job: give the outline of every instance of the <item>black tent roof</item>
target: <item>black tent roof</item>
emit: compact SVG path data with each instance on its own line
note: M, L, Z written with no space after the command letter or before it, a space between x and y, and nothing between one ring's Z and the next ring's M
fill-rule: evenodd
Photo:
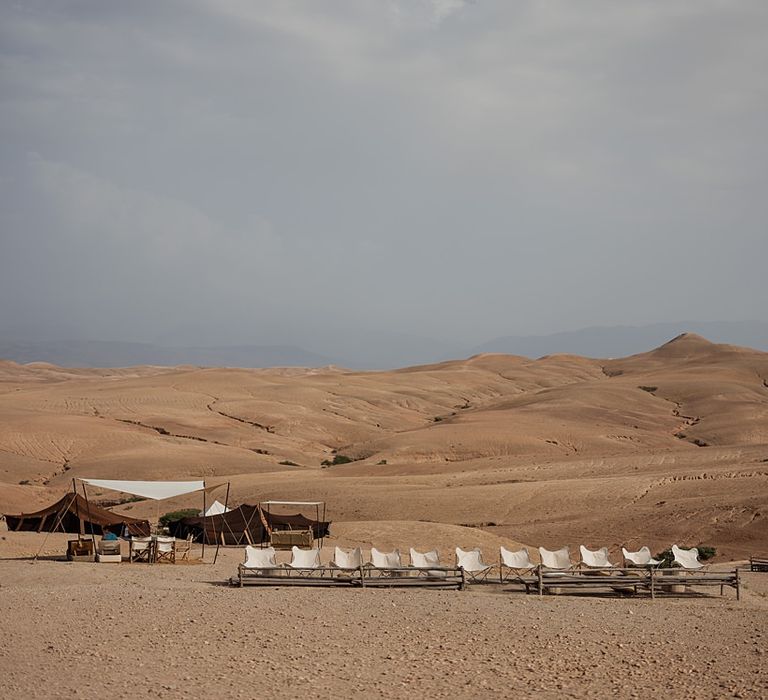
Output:
M38 511L5 516L9 531L64 532L82 534L95 534L102 535L108 531L121 534L125 526L132 536L149 536L150 526L147 520L133 518L110 511L88 502L80 494L68 493L56 502Z

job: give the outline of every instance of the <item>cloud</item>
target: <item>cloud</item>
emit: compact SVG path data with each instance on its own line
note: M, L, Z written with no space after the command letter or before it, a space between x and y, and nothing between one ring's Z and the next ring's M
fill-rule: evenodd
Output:
M321 4L309 1L178 0L168 3L28 2L0 7L0 202L3 247L17 256L0 255L0 289L20 282L19 259L46 279L62 282L60 260L78 277L68 305L48 284L1 309L7 317L98 316L105 336L131 325L139 337L166 325L167 307L151 300L169 300L175 320L239 338L244 327L257 325L276 342L342 335L351 328L425 334L476 344L495 335L553 331L592 324L653 322L682 316L759 318L766 289L759 263L766 251L766 88L768 8L761 2L500 2L340 0Z

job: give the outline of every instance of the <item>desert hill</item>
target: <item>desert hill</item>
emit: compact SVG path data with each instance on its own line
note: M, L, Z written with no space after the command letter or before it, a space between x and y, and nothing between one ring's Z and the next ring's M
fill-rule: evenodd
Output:
M657 547L671 542L716 544L725 554L741 555L766 546L768 497L768 353L714 343L686 333L650 352L611 361L556 354L536 359L495 354L383 372L354 372L333 367L317 369L242 369L147 367L90 370L0 362L0 512L30 509L68 488L73 476L152 479L202 477L213 483L231 481L235 503L271 497L327 498L333 518L340 521L423 521L474 526L510 540L549 545L647 543ZM123 505L140 514L147 503Z

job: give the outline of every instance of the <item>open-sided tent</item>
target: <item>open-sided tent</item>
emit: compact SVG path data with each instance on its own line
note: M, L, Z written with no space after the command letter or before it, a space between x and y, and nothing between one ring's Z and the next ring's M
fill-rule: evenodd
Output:
M250 544L255 545L269 542L272 529L312 529L315 539L322 539L328 534L330 522L310 519L300 514L291 514L287 515L271 513L262 509L257 505L244 504L225 513L211 516L195 516L185 518L171 525L171 530L174 536L182 538L192 534L196 541L203 541L208 544L243 545Z
M151 481L129 480L113 480L89 478L79 478L83 485L83 490L87 501L86 484L95 487L118 491L157 501L196 492L202 492L202 511L206 511L206 492L214 489L221 485L207 487L204 480L186 481ZM203 556L206 543L203 539ZM227 500L228 502L229 487L228 483L227 488Z
M92 534L104 535L108 531L120 535L126 530L133 536L146 536L150 534L150 526L147 520L133 518L107 510L91 503L87 503L85 498L73 492L68 493L56 502L36 512L13 515L5 514L8 529L12 531L63 532L83 535Z
M266 541L264 525L259 515L258 506L252 506L243 504L226 512L208 516L191 516L170 524L169 528L174 536L180 538L185 538L191 534L195 541L202 542L206 544L244 545L249 544L259 544Z

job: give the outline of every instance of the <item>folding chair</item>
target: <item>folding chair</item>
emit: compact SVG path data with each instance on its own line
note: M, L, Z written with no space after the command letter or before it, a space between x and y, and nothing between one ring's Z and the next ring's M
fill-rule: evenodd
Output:
M500 584L509 580L510 576L526 585L527 590L528 584L521 578L526 574L532 574L537 566L531 560L527 547L517 551L511 551L500 545ZM505 569L507 571L505 577Z
M403 568L400 552L397 548L391 552L386 553L372 547L370 552L371 560L364 566L370 571L376 571L382 576L389 576L396 575L397 572L392 570L399 570Z
M349 550L345 550L337 546L334 550L334 557L329 566L347 574L356 573L362 573L363 564L362 553L360 547Z
M469 578L470 582L477 583L483 582L494 565L486 564L482 561L481 549L477 548L467 551L457 547L455 551L456 555L456 564L458 568L463 568L465 573Z
M323 570L320 560L320 552L318 548L302 549L294 545L292 548L292 561L284 566L289 574L295 573L299 576L304 577L309 577L319 572L322 577Z
M151 537L135 537L130 540L129 549L129 562L142 562L151 563L153 559L153 553L154 547Z
M653 558L649 549L647 546L642 546L638 551L634 552L629 551L624 547L622 547L622 553L626 567L628 561L630 566L643 567L656 567L663 563L662 560L657 560Z
M175 564L176 544L175 537L157 536L156 541L154 561L157 563L164 562Z
M698 559L698 549L695 547L687 550L679 547L675 544L673 544L671 549L674 557L673 565L675 564L687 570L698 570L707 566Z
M421 570L416 572L417 576L424 576L434 578L446 576L445 570L441 567L439 559L439 554L437 550L433 550L423 553L419 552L410 547L410 566ZM428 567L439 567L434 569Z
M564 547L558 550L551 551L543 547L538 547L542 568L554 571L567 571L573 567L570 557L570 551L568 547Z
M177 541L176 546L176 561L189 561L189 557L191 552L193 540L193 535L189 534L185 540Z
M615 565L608 561L608 550L605 546L597 550L590 550L583 545L580 545L581 560L580 564L589 568L613 568Z

